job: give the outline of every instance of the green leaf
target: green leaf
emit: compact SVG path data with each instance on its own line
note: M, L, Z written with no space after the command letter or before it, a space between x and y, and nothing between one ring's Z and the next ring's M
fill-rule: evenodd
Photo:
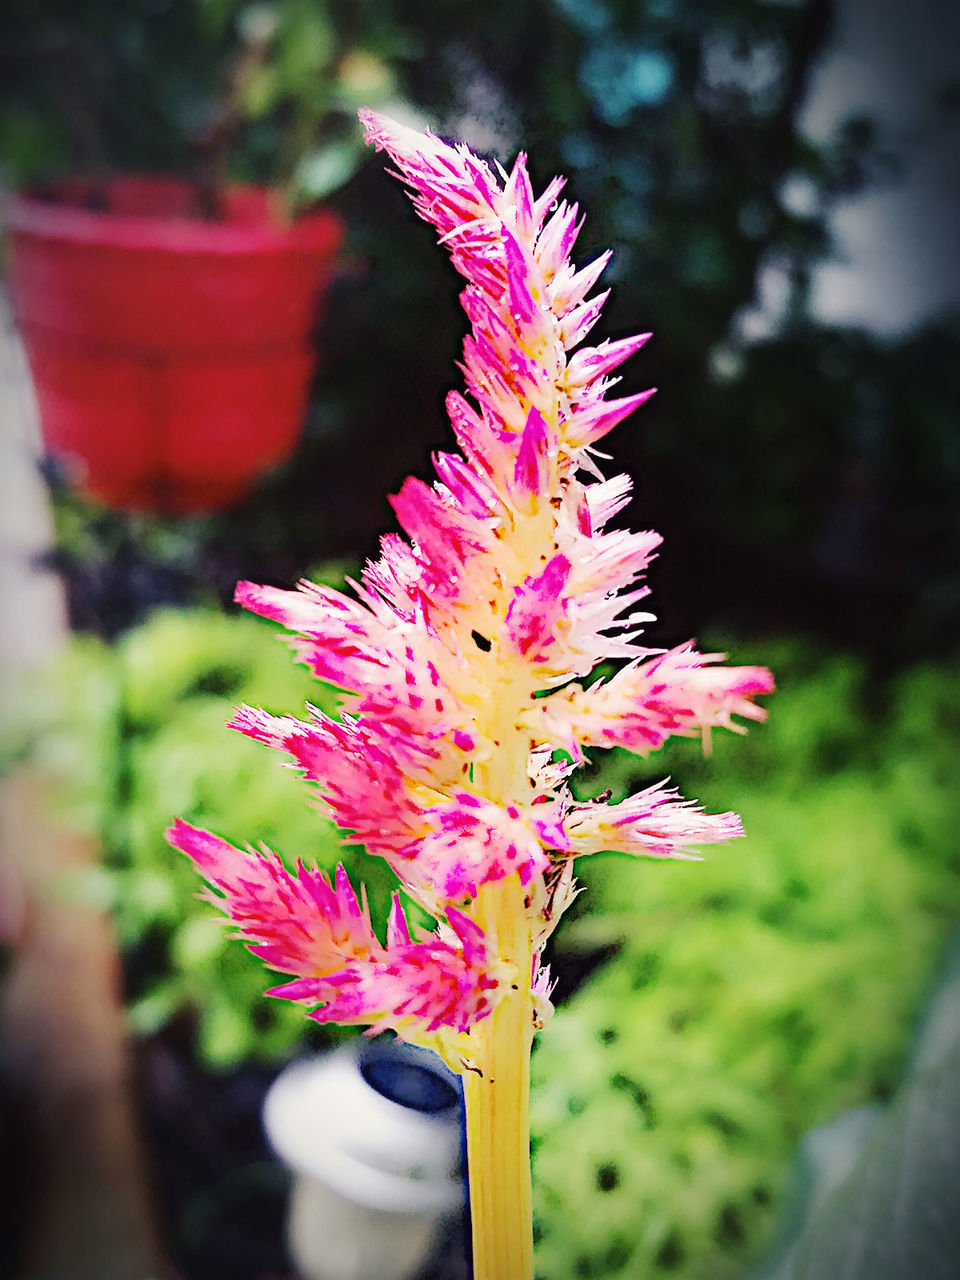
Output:
M363 146L358 137L339 139L309 153L303 157L298 166L294 178L294 189L296 197L302 201L323 199L342 186L351 178L358 168L364 153Z
M209 913L188 918L174 935L171 944L171 957L180 968L189 972L201 972L214 961L223 949L226 942L233 942L225 937L226 920L211 909Z
M184 998L183 984L177 979L171 979L156 985L145 995L129 1006L127 1013L128 1025L133 1034L139 1036L153 1035L175 1016L182 1006Z
M359 137L340 138L306 154L297 166L297 172L293 176L293 191L298 201L323 200L351 179L360 165L364 150Z
M213 1069L226 1069L232 1067L250 1055L256 1036L254 1029L249 1020L230 1004L219 1001L202 1010L198 1030L198 1048L203 1061Z
M198 27L211 42L221 41L226 34L237 7L236 0L201 0L197 6L198 20Z
M356 48L350 51L338 64L334 94L336 102L341 109L352 114L361 106L383 107L397 92L396 75L387 61L368 50Z
M250 76L244 88L242 103L245 112L251 119L258 119L268 114L279 102L282 96L282 82L276 65L266 64L257 68Z
M295 96L310 92L312 83L325 77L336 49L336 35L324 6L315 0L310 3L288 3L282 10L277 36L279 47L278 68L285 93Z

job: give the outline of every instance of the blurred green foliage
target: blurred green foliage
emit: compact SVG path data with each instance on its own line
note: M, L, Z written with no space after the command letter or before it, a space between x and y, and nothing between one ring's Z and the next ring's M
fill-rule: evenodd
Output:
M198 896L201 884L192 866L168 847L162 834L176 815L198 823L239 844L261 841L285 855L331 869L345 855L336 829L311 808L304 784L274 756L225 728L232 707L247 701L280 711L302 708L306 700L330 710L332 696L282 647L275 629L248 616L228 617L214 611L160 611L113 647L85 637L75 639L46 695L48 705L34 704L31 714L43 727L34 735L33 760L65 783L69 820L101 835L104 851L103 870L68 889L110 906L124 951L131 1026L139 1034L151 1034L178 1015L194 1019L197 1053L209 1067L220 1068L251 1060L273 1060L288 1054L309 1032L302 1011L285 1002L262 999L271 974L231 937L222 917ZM358 852L374 909L385 911L389 886L387 865Z
M0 95L0 164L15 183L31 182L79 168L95 176L117 169L173 170L194 176L212 203L206 214L215 214L217 188L229 178L259 181L283 189L288 210L328 196L354 175L364 150L356 118L357 106L390 103L397 94L396 66L410 53L409 43L395 21L390 3L343 0L97 0L79 5L62 0L37 5L31 0L12 0L0 17L0 60L6 75Z
M768 1242L796 1143L807 1130L849 1107L890 1098L900 1077L909 1033L947 931L960 913L960 856L953 836L960 816L960 678L954 670L922 665L892 680L877 681L861 661L803 643L765 640L751 653L731 642L735 661L768 661L781 681L769 723L740 738L717 732L706 757L696 742L678 741L647 761L618 751L599 758L580 781L580 794L615 793L669 774L710 809L741 811L749 837L694 863L657 863L604 854L577 864L586 892L577 899L552 945L563 998L535 1053L533 1118L540 1271L545 1280L662 1274L699 1280L737 1276ZM210 904L197 899L197 875L162 839L162 830L179 813L239 843L261 839L282 853L331 868L342 852L334 831L310 806L308 788L270 752L224 728L231 706L246 699L275 711L296 711L307 700L329 706L328 695L287 653L276 629L255 618L161 609L113 646L80 637L33 715L46 723L35 737L33 759L68 782L72 819L102 832L107 855L103 873L73 888L111 904L126 951L131 1025L147 1035L177 1017L195 1028L197 1053L212 1068L287 1056L316 1031L297 1008L261 998L271 976L236 942ZM347 855L352 877L369 883L375 919L384 920L391 877L384 863L355 850Z
M960 1145L955 1141L960 1117L960 931L954 937L921 1022L908 1069L896 1095L887 1106L869 1105L852 1109L806 1135L794 1164L780 1238L770 1258L748 1280L817 1280L821 1277L845 1276L852 1280L898 1280L915 1276L930 1280L954 1280L960 1255L960 1221L956 1209L960 1172Z
M791 644L763 644L762 656L781 676L768 727L753 729L744 741L715 734L712 757L702 758L692 743L674 743L647 764L619 752L598 769L590 790L670 775L708 807L741 811L748 837L696 864L639 864L609 855L577 864L586 889L556 940L558 952L618 951L576 992L541 1036L534 1063L535 1182L541 1235L538 1268L545 1280L665 1275L700 1280L738 1275L767 1240L792 1153L805 1130L852 1106L889 1097L900 1076L909 1033L947 932L960 911L960 856L954 835L960 806L960 680L955 672L921 666L888 685L872 682L861 663Z

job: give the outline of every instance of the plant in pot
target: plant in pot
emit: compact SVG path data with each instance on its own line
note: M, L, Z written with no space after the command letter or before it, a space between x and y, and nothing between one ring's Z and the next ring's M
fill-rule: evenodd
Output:
M195 2L189 4L94 6L22 14L21 59L0 111L0 130L24 177L41 179L7 202L10 293L36 384L45 447L83 491L111 505L140 511L195 512L216 509L243 497L265 470L288 457L297 440L315 363L311 337L342 239L342 221L324 201L353 174L363 150L353 114L357 99L391 99L399 37L381 5L345 6L314 0L287 0L244 8ZM48 172L64 163L83 176L51 179Z

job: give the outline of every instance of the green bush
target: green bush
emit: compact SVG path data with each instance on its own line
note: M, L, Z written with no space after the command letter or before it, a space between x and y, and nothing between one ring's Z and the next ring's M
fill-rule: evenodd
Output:
M538 1271L545 1279L666 1275L701 1280L737 1275L763 1249L796 1143L808 1128L856 1104L887 1098L895 1088L916 1010L960 901L956 843L960 676L921 668L880 689L852 659L810 655L791 645L764 645L763 657L782 677L768 724L741 741L716 734L712 757L704 760L693 742L676 743L648 763L617 752L598 769L592 785L624 792L627 777L672 775L708 806L741 811L748 837L698 863L627 863L613 854L580 863L586 889L556 946L568 955L616 946L617 955L592 974L543 1033L534 1066L535 1183L540 1227Z
M310 804L308 789L292 769L284 769L274 754L225 729L232 707L246 701L278 711L301 711L306 701L331 709L332 695L293 660L274 627L253 618L200 610L157 612L113 647L82 637L75 638L47 694L46 727L37 737L34 758L66 783L70 819L101 836L105 853L103 871L76 889L110 905L127 959L130 1023L137 1033L153 1033L179 1013L195 1016L198 1054L208 1066L220 1068L253 1058L272 1059L288 1055L312 1028L297 1006L262 998L271 976L262 964L233 940L223 918L198 896L200 881L191 865L164 842L164 830L177 815L199 823L240 844L261 840L285 855L332 869L344 853L338 833ZM389 873L385 865L357 851L375 910L386 906Z
M899 1080L911 1026L946 933L960 908L959 856L954 844L960 777L960 675L928 666L879 684L857 662L793 643L765 643L756 655L730 645L738 660L763 659L781 678L768 721L743 739L716 733L709 758L692 742L676 742L649 761L614 751L589 771L583 792L614 791L669 774L709 808L741 811L748 836L698 863L638 862L608 854L579 863L585 889L555 939L560 969L589 969L598 956L614 955L588 976L545 1029L535 1056L533 1106L539 1273L546 1280L667 1274L688 1280L724 1280L764 1252L797 1142L806 1131L852 1106L888 1099ZM311 1029L299 1008L261 999L270 978L197 894L196 873L164 843L162 831L177 813L239 842L262 839L283 853L331 868L342 851L335 831L311 808L306 786L272 754L223 727L233 704L246 701L287 712L330 696L290 657L275 628L254 618L194 610L159 612L112 647L76 638L55 684L34 756L71 781L72 816L103 833L106 868L93 886L112 906L127 956L133 1027L146 1034L185 1012L195 1016L200 1057L213 1067L289 1055ZM383 918L391 877L383 861L351 850L355 878L368 881L375 914Z

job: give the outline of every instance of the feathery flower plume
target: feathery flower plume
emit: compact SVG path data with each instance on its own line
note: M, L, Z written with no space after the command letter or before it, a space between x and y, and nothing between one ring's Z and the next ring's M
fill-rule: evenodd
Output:
M451 390L446 404L459 451L435 454L436 481L408 478L390 502L407 537L389 533L349 595L304 581L295 592L241 582L237 601L289 629L296 654L320 679L344 691L339 719L310 708L303 719L242 707L231 726L285 754L316 788L329 815L353 842L388 860L407 895L438 921L434 933L413 937L397 897L382 942L341 866L334 881L301 866L292 874L268 851L242 851L181 821L169 833L173 845L192 857L240 934L267 964L295 979L269 993L304 1003L313 1019L363 1024L433 1047L466 1078L472 1193L483 1199L481 1170L504 1142L526 1145L526 1075L531 1036L551 1011L542 948L574 893L573 858L608 849L659 858L690 857L689 849L743 834L736 814L711 815L659 785L618 803L575 803L566 783L590 746L655 751L673 734L700 735L765 715L751 700L774 686L765 668L724 668L688 644L664 653L641 646L643 578L660 536L608 527L630 496L628 477L602 478L594 446L653 393L614 397L615 371L650 335L583 345L607 295L593 291L609 255L577 269L570 259L581 224L577 206L560 199L559 177L535 196L522 153L509 172L495 171L468 150L363 111L367 141L389 154L421 217L432 224L466 284L460 299L470 323L462 364L466 394ZM477 1278L530 1275L528 1165L521 1151L517 1206L474 1210ZM599 661L623 660L612 678L584 684Z

